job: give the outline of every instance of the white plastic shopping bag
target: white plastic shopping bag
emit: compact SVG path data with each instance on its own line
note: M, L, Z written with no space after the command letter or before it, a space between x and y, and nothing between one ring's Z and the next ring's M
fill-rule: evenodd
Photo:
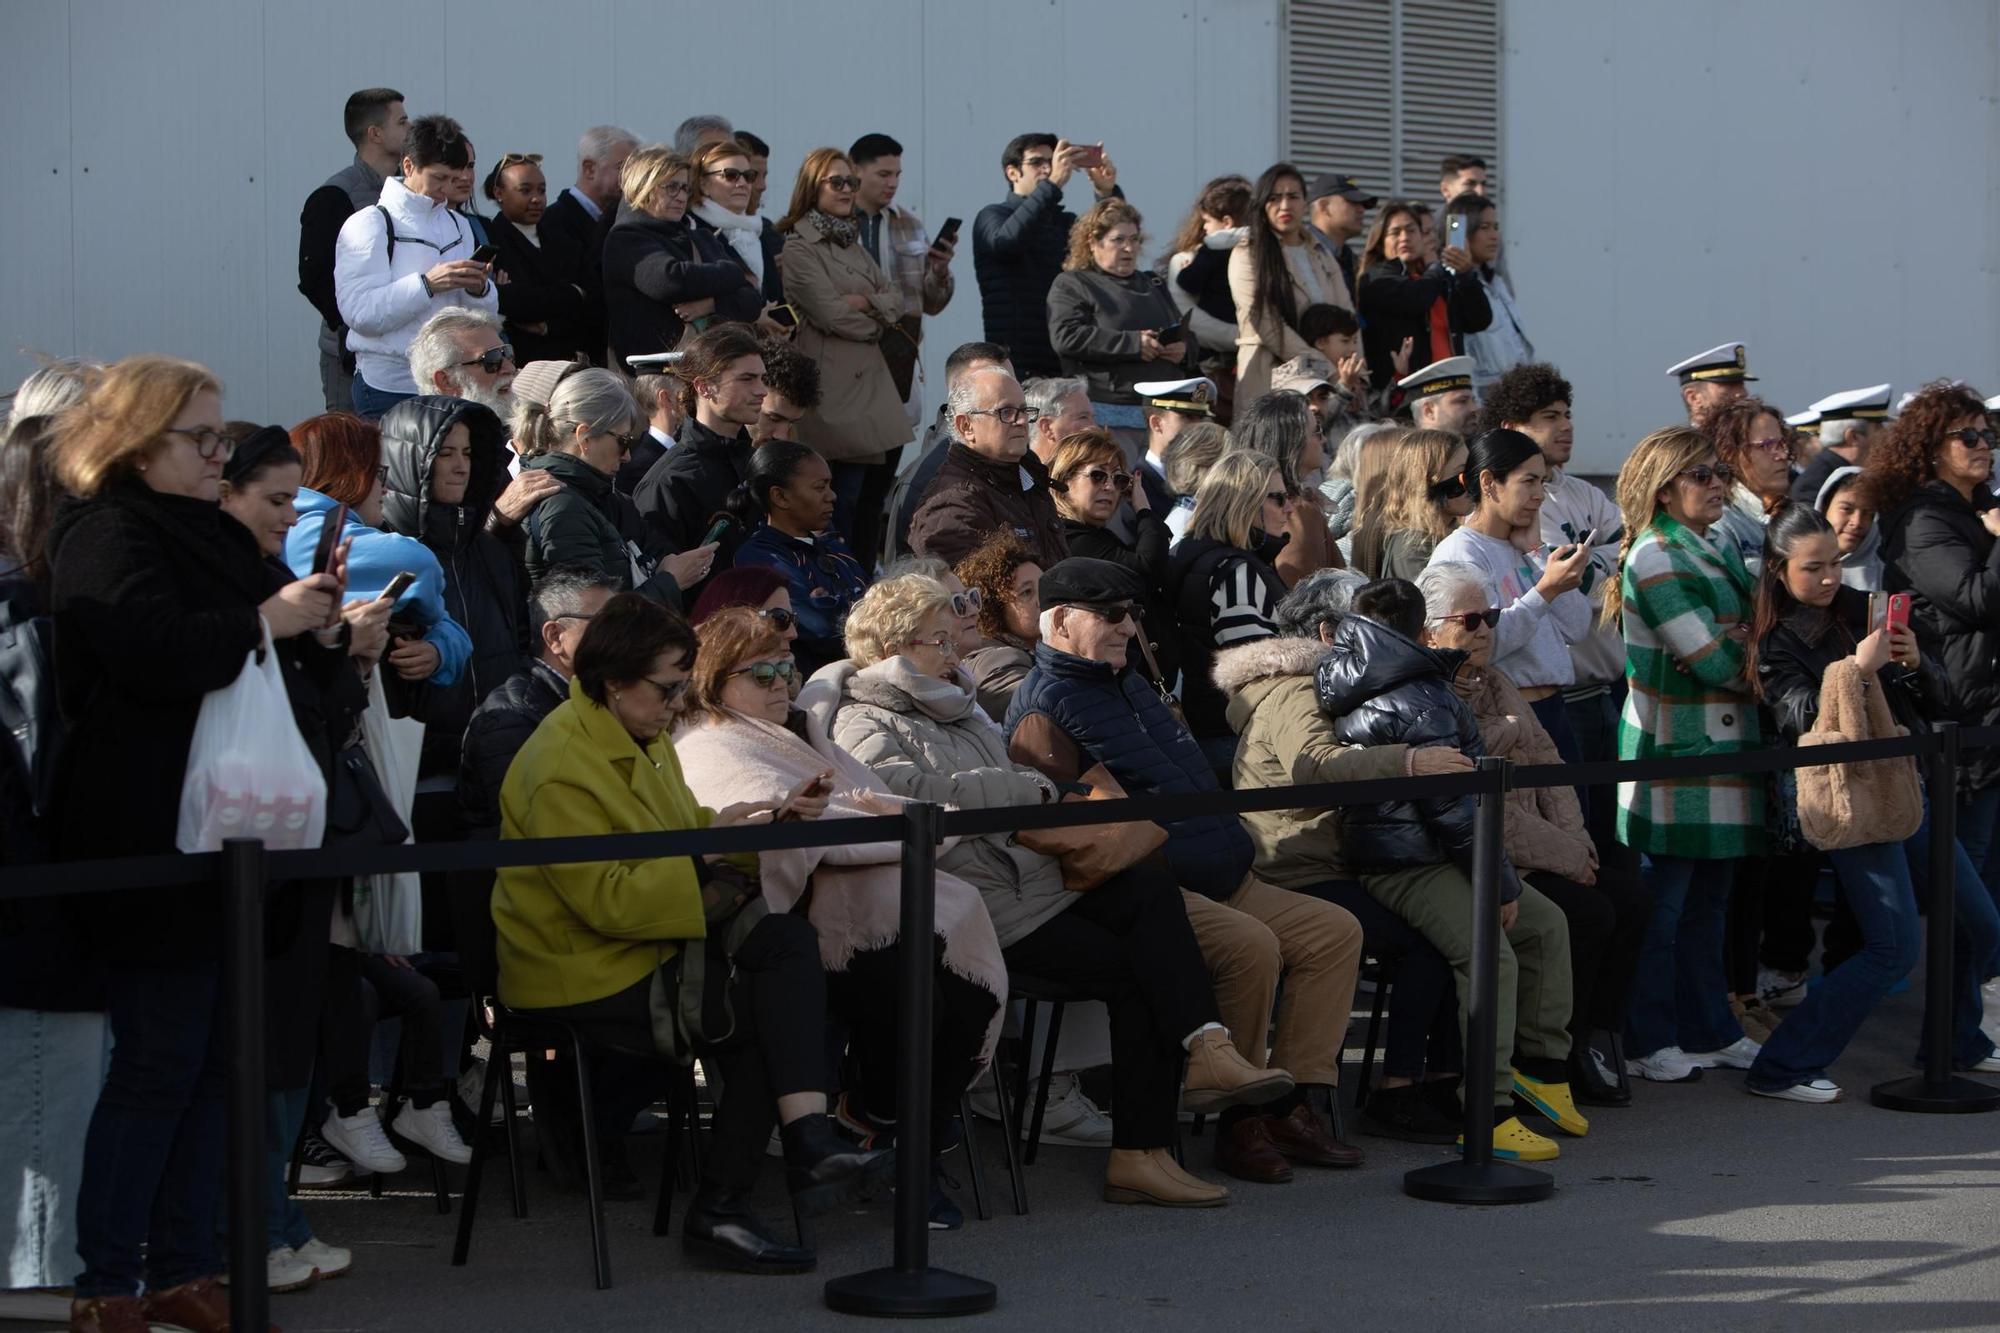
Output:
M421 952L422 910L420 875L411 872L364 876L354 883L354 927L362 949L371 953L403 955ZM391 717L381 684L382 666L370 677L369 704L361 719L363 742L383 787L406 827L411 827L411 814L425 727L422 722Z
M257 838L273 851L318 848L323 835L326 806L326 780L297 727L267 624L260 619L261 644L251 651L233 684L206 694L198 716L183 785L176 844L182 852L215 851L229 838Z

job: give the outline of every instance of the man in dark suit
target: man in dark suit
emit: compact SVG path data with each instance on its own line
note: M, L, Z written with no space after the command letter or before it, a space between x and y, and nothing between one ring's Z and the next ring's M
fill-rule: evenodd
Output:
M578 274L587 295L583 326L588 332L588 352L593 364L605 364L605 319L601 267L604 237L615 221L622 194L620 176L625 161L640 142L635 135L617 126L601 125L586 131L579 140L577 181L549 202L538 226L543 246L562 271Z

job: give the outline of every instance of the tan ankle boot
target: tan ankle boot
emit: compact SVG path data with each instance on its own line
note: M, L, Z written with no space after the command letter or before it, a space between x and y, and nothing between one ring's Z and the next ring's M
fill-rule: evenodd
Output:
M1248 1062L1220 1028L1208 1028L1197 1037L1190 1049L1182 1099L1183 1110L1198 1114L1212 1114L1234 1105L1262 1105L1292 1091L1295 1081L1286 1070L1274 1068L1259 1069Z
M1107 1162L1104 1195L1107 1202L1123 1204L1146 1204L1168 1207L1214 1207L1226 1204L1229 1191L1192 1175L1181 1168L1166 1148L1141 1149L1113 1149Z

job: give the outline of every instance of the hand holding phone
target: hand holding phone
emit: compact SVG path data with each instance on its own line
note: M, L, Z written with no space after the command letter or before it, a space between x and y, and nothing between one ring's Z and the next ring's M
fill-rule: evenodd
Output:
M955 245L957 240L962 223L962 219L958 217L949 217L944 223L934 239L934 245Z
M1070 161L1072 166L1086 170L1102 166L1104 161L1104 150L1101 144L1073 144L1070 151Z
M337 503L327 515L318 537L310 573L317 574L329 572L335 552L340 543L349 508L343 503Z
M497 262L499 254L496 248L489 244L485 244L475 249L471 257L473 262L489 266Z
M395 575L376 600L386 601L392 604L399 600L416 581L417 575L409 571L402 571Z

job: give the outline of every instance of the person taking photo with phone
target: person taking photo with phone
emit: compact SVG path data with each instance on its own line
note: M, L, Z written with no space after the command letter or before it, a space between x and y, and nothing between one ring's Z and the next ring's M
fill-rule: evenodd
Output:
M1117 171L1101 144L1088 145L1045 132L1018 135L1004 147L1000 164L1011 191L1003 201L984 207L973 223L974 266L982 302L985 340L1009 349L1014 370L1023 380L1060 374L1060 365L1045 316L1050 288L1063 267L1076 217L1062 206L1063 190L1077 169L1085 172L1098 199L1123 196L1117 184Z
M1462 354L1464 335L1487 330L1493 319L1492 307L1475 273L1473 258L1464 248L1447 245L1436 263L1428 259L1429 243L1417 205L1394 201L1381 208L1369 233L1363 253L1358 312L1363 328L1363 345L1374 383L1383 386L1393 381L1393 361L1407 339L1413 343L1408 365L1425 367Z

